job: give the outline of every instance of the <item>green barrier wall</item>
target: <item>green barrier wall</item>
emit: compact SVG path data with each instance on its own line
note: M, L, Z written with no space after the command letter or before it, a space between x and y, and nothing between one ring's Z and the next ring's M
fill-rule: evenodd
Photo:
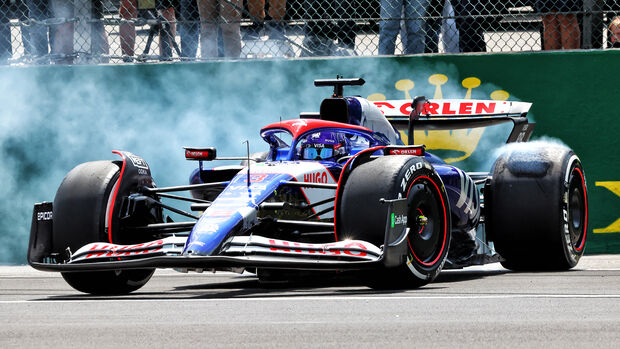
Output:
M244 152L243 140L249 139L253 152L264 148L258 134L260 126L279 120L296 117L300 111L318 111L319 102L332 92L327 88L315 88L312 83L313 79L334 77L338 74L348 77L364 77L366 85L345 90L348 94L374 98L401 99L419 95L430 97L487 99L492 97L534 102L530 115L538 123L534 135L550 137L571 146L581 158L586 172L590 203L587 253L620 253L620 172L618 130L619 69L620 51L578 52L378 58L348 58L325 60L261 61L111 66L60 66L0 68L0 140L2 155L0 170L0 215L0 263L24 263L33 202L52 200L65 173L78 163L91 160L114 159L111 149L125 149L141 155L149 161L158 186L184 184L194 165L184 160L181 146L216 146L220 155L238 155ZM480 142L474 154L492 154L498 146ZM493 164L486 155L476 166Z

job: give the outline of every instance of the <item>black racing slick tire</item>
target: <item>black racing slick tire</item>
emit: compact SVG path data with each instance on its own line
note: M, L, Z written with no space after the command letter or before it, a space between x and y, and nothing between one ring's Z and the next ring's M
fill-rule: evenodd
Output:
M496 161L492 171L492 176L484 188L486 229L494 244L496 250L504 260L501 265L512 270L566 270L576 266L585 249L587 226L587 193L583 167L578 157L568 148L556 146L541 146L524 143L516 145L500 156Z
M420 287L434 280L443 268L448 252L451 234L450 212L447 195L443 183L429 162L422 157L410 156L383 156L360 165L353 170L346 181L340 200L340 208L337 220L337 239L358 239L372 243L377 246L383 245L385 239L388 209L387 205L381 203L380 199L408 198L407 223L409 230L407 238L408 247L406 260L400 266L393 268L385 268L369 275L372 279L370 285L377 288L406 287Z
M94 242L109 242L106 226L106 218L110 200L113 194L113 190L119 179L122 162L114 161L97 161L80 164L68 173L61 184L56 194L53 205L53 247L57 253L66 254L67 248L73 253L82 246ZM135 270L87 272L66 272L60 273L69 285L79 291L92 294L124 294L137 290L147 282L153 273L155 269L141 269Z

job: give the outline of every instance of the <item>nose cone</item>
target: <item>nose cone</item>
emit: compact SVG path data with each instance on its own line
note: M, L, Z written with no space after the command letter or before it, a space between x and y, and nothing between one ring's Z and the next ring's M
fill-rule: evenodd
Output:
M258 223L257 216L258 206L277 189L281 181L291 179L291 175L270 173L250 173L250 180L248 184L248 175L247 170L241 170L230 183L204 212L190 233L182 255L199 255L206 256L214 254L229 235L243 232Z

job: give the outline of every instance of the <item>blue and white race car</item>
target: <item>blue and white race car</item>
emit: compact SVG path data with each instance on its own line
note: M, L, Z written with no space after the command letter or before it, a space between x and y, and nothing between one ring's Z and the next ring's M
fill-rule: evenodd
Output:
M490 172L468 173L427 152L424 145L413 145L414 129L468 129L510 122L514 125L507 142L527 142L534 126L526 120L530 103L471 100L428 100L420 96L411 101L387 101L375 104L361 97L343 97L343 86L364 84L362 79L315 80L317 86L334 86L334 94L322 102L318 113L302 113L300 118L267 125L260 131L269 148L266 152L240 157L218 157L215 148L185 148L185 157L198 163L187 185L156 188L147 161L129 152L115 151L122 160L81 163L67 174L52 202L35 203L28 255L29 265L41 270L61 272L65 280L78 291L95 294L125 294L144 286L156 268L173 268L180 271L251 271L263 279L300 270L324 271L351 270L375 287L419 287L432 281L445 266L455 268L498 261L512 270L564 270L574 267L584 251L587 227L587 194L582 162L571 150L563 147L512 147L497 158ZM242 161L240 166L206 167L211 160ZM185 201L189 207L183 210L165 203L161 199ZM175 222L164 214L167 210L189 219ZM188 191L191 197L170 193ZM400 137L410 135L405 145Z

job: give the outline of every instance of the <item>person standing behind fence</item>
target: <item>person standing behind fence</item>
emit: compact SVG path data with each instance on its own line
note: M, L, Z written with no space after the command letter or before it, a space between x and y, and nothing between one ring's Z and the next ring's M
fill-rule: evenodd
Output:
M56 19L57 23L53 31L54 35L53 37L52 54L56 56L55 61L56 64L73 64L74 42L74 3L67 0L50 0L51 16Z
M620 16L618 16L614 18L613 19L609 25L608 29L609 33L609 39L608 48L620 48Z
M450 0L430 0L427 10L427 17L443 17L439 18L428 19L425 24L425 31L426 35L425 42L425 53L438 53L439 34L442 33L442 39L443 49L445 53L459 53L459 37L455 19L454 9Z
M201 58L205 59L210 58L219 57L218 44L218 27L220 27L222 32L222 36L224 56L230 58L239 58L241 51L241 41L240 30L241 12L243 4L243 0L197 0L201 23L200 34Z
M196 0L180 0L180 16L178 25L181 42L181 51L183 57L195 59L198 46L200 29L198 8Z
M31 55L40 63L44 62L49 63L49 58L42 59L49 54L48 39L48 33L51 38L53 35L49 26L39 23L33 23L29 23L30 29L30 42L32 50ZM32 20L39 22L43 21L49 18L49 9L47 0L26 0L26 4L28 9L28 17Z
M454 8L456 19L456 23L459 33L459 46L460 52L486 52L486 43L484 37L484 26L488 15L495 7L494 2L487 0L457 0Z
M73 63L73 53L74 27L73 23L74 11L73 3L65 0L26 0L29 18L39 23L32 23L29 32L32 54L39 63L49 63L48 55L51 47L51 54L58 55L54 62L58 64L69 64ZM47 21L47 23L41 23Z
M4 65L8 64L8 60L12 57L11 34L10 21L10 5L11 5L9 0L0 0L0 65Z
M286 11L286 0L269 0L269 14L273 22L267 24L268 34L271 39L283 39L285 34L285 23L283 22ZM263 22L266 16L265 11L265 6L266 0L248 0L248 9L254 23L249 27L244 39L249 40L255 40L259 39L261 30L263 29L264 24Z
M170 33L174 41L176 30L176 21L174 8L171 0L121 0L119 12L121 19L127 22L121 22L119 26L120 45L123 56L123 60L128 61L132 61L135 54L135 44L136 34L134 21L138 16L139 9L154 10L166 20L171 22L170 29ZM160 36L159 50L161 55L162 46L162 37Z
M108 55L110 50L107 32L105 31L104 10L104 5L102 0L92 0L91 5L91 14L93 22L92 22L90 27L91 31L91 54L95 60L94 62L104 63L108 63L109 61Z
M579 49L581 46L581 32L578 23L576 14L567 13L563 14L557 12L573 12L580 11L581 5L581 0L536 0L536 10L542 14L544 50L573 49Z
M428 4L428 0L381 0L380 17L379 55L394 55L396 38L399 31L402 14L404 14L405 30L406 38L401 38L403 45L403 54L410 54L423 53L425 48L425 24L421 17L425 16Z
M348 55L355 54L356 24L352 18L356 18L356 9L352 0L342 0L338 1L322 0L308 0L301 9L302 19L306 21L304 28L305 37L303 43L306 51L302 52L302 56L311 56Z

